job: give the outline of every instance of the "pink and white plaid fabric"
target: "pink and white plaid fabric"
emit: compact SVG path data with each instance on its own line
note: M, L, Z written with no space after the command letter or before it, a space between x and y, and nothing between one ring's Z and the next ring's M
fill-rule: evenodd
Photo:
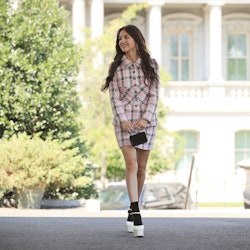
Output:
M157 126L158 122L156 112L159 95L159 80L154 82L151 84L145 78L141 66L141 57L134 64L123 55L122 61L116 71L112 82L110 82L109 91L112 110L114 115L113 124L115 127L115 132L119 147L126 145L131 145L129 139L129 133L122 131L121 122L128 121L134 122L141 118L146 119L149 123L146 131L148 139L148 143L138 146L138 148L143 147L147 147L143 149L150 149L152 148L155 135L155 128L149 128ZM159 70L157 62L152 58L152 65L157 73Z
M149 126L151 127L146 127L146 128L142 130L138 130L137 132L141 132L143 131L145 132L147 137L147 142L134 147L137 148L145 150L150 150L153 148L156 132L156 126ZM118 145L120 147L127 145L130 145L131 147L131 143L129 139L129 136L136 133L131 133L131 134L123 130L121 126L114 126L115 130L115 133Z

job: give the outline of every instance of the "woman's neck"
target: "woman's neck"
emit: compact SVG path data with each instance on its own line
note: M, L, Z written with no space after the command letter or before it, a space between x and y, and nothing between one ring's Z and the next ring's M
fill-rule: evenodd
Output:
M133 63L135 63L139 57L140 56L136 53L126 53L125 55L127 59Z

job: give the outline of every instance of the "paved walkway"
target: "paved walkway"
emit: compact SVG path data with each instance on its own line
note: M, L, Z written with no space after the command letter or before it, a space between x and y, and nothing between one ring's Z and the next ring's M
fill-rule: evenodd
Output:
M97 212L87 211L85 207L76 207L78 208L58 209L26 209L4 208L0 208L0 218L3 217L98 217L126 217L126 211L122 210L104 210ZM200 208L197 210L141 210L143 217L147 217L151 218L155 217L162 218L169 218L173 217L178 218L220 218L246 218L250 219L250 209L238 208Z
M24 210L0 208L0 249L3 250L70 250L107 250L200 250L250 250L250 210L238 209L215 209L192 211L194 210L156 210L142 211L143 220L145 227L145 237L141 238L134 238L132 234L125 232L125 225L126 211L111 211L89 212L82 208L67 209L39 210Z

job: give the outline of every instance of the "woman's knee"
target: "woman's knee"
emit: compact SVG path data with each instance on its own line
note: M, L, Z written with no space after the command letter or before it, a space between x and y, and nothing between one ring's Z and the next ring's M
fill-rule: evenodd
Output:
M132 173L133 172L137 172L138 171L138 167L136 163L135 165L135 162L126 162L126 171Z
M140 165L139 164L137 173L140 177L140 175L145 175L146 173L146 164L144 165Z

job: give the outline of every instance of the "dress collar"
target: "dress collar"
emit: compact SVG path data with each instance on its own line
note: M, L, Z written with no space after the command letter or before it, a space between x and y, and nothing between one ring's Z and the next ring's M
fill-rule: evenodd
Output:
M122 64L127 67L131 67L132 66L133 68L133 64L135 66L137 66L137 68L141 68L141 58L139 57L135 63L134 63L127 59L128 58L124 55L123 54L122 60Z

